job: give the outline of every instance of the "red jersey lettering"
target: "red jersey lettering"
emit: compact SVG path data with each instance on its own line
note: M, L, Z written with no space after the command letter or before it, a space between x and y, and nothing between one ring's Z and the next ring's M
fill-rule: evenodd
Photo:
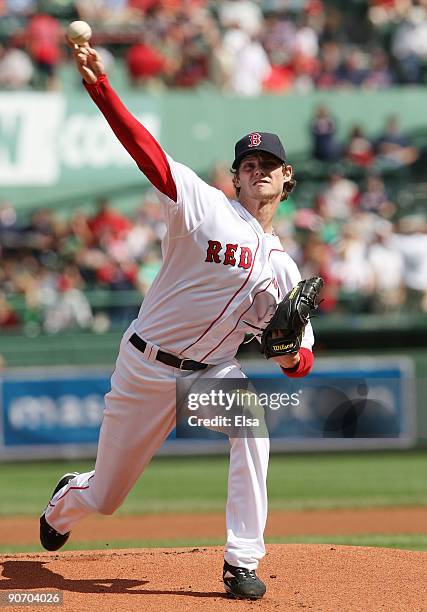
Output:
M219 241L209 240L208 243L207 255L206 256L205 262L216 263L221 263L220 256L219 258L219 253L222 248L222 246L220 242Z
M235 266L236 264L236 260L234 256L235 253L238 247L238 244L227 244L226 246L226 250L223 263L225 265L230 265Z
M252 263L252 251L247 247L241 247L240 260L238 266L244 269L248 269L251 267Z

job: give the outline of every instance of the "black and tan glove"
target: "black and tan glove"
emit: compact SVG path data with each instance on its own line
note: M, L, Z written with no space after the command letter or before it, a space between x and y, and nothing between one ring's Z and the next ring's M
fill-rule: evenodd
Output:
M267 359L272 357L296 353L300 348L305 327L309 321L311 312L318 308L318 296L323 284L323 279L319 277L315 277L300 281L285 297L278 305L274 315L262 333L261 342L261 350Z

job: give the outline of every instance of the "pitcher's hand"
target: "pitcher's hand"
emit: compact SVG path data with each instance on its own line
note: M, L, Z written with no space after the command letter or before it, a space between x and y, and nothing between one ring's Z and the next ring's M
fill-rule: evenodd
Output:
M85 43L81 45L73 44L67 37L67 44L71 47L76 66L83 79L90 84L94 84L100 75L105 74L105 69L98 52L89 45L89 43Z

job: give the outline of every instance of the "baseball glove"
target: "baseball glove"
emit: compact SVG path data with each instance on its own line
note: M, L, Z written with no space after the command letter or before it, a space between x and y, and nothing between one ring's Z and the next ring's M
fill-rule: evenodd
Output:
M310 313L318 307L318 295L323 285L323 279L319 277L315 277L300 281L285 297L278 305L274 315L262 333L261 342L261 350L267 359L272 357L296 353L300 348L304 330L310 318Z

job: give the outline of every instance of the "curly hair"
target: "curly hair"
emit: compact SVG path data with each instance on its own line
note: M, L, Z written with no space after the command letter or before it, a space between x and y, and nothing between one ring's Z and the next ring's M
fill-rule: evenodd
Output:
M284 201L288 199L290 193L296 188L297 182L294 176L294 172L292 167L292 174L289 180L284 182L282 193L280 201ZM233 176L233 185L234 183L234 179L237 176L239 168L236 169L230 168L230 171ZM238 198L241 189L235 186L236 194ZM283 164L282 167L285 168L287 164Z

